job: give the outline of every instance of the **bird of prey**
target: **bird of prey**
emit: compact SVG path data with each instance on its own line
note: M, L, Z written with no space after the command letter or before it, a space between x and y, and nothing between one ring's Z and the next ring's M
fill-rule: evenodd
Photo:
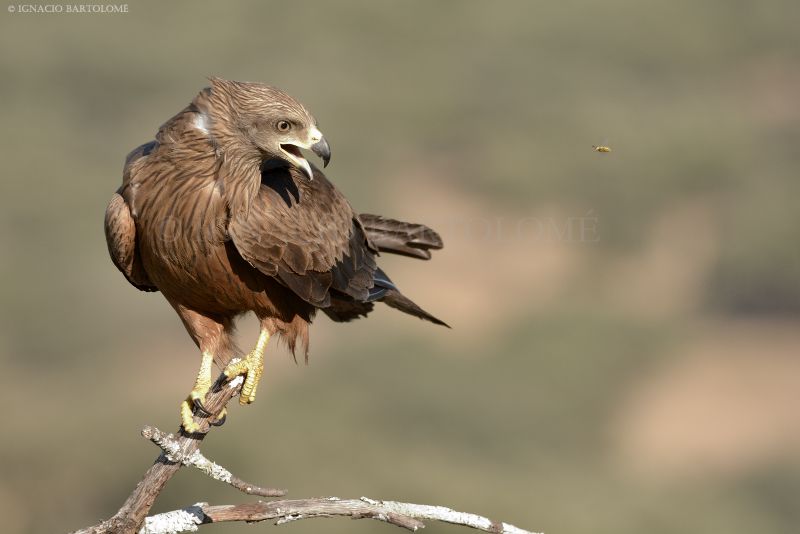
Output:
M331 149L308 110L285 92L267 85L211 78L211 85L200 92L189 105L161 126L154 140L136 148L126 157L122 185L111 198L105 214L105 234L112 261L132 285L143 291L160 291L175 310L203 356L195 385L180 407L181 424L187 434L200 431L200 417L208 417L211 424L222 424L226 413L209 414L202 403L212 387L212 364L221 366L225 378L244 377L239 403L253 403L263 368L264 351L270 336L279 335L294 353L300 346L308 359L308 327L318 309L335 321L348 321L368 314L376 301L423 319L447 326L408 299L375 263L380 251L426 259L443 244L438 234L425 226L357 212L319 169L307 161L300 149L309 149L328 164ZM232 337L235 317L253 311L260 322L260 334L254 349L239 359Z

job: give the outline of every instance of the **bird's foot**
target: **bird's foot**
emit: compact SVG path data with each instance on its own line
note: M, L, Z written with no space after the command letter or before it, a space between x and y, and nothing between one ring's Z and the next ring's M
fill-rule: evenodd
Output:
M229 380L241 375L245 376L244 382L241 389L239 403L242 405L251 404L255 399L256 391L263 372L263 350L255 349L243 359L231 363L223 370L223 375Z
M193 420L196 414L209 418L209 424L213 426L220 426L224 424L227 416L227 409L223 408L218 414L212 414L208 412L200 401L191 394L181 404L180 410L182 427L187 434L198 433L201 429L201 425Z
M181 421L181 425L186 433L190 434L199 432L201 428L200 424L194 421L194 406L189 397L181 403L180 409Z
M213 356L209 354L204 354L199 373L194 386L188 397L182 402L180 407L181 423L186 433L198 433L201 429L201 425L194 420L195 414L209 418L209 424L216 426L220 426L224 423L226 416L226 409L215 415L210 412L205 408L204 403L207 395L211 388L211 365L213 360Z

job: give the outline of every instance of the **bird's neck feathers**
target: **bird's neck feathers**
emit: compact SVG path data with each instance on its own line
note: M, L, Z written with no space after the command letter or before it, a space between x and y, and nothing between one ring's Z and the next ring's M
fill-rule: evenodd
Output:
M228 98L218 90L206 88L195 97L192 102L191 107L195 113L193 120L193 126L213 143L218 148L218 152L224 152L230 157L257 160L259 155L257 151L242 142L241 130L237 127L232 105Z
M218 173L218 180L222 181L224 194L229 212L232 216L246 218L249 214L251 205L258 193L261 185L260 178L261 178L260 167L252 165L249 161L228 157L223 153Z
M191 104L196 113L193 119L193 125L196 130L207 137L215 148L215 155L218 160L218 178L222 183L229 209L232 215L248 215L251 204L260 187L261 154L242 140L240 131L232 115L230 97L216 87L207 88L200 92Z

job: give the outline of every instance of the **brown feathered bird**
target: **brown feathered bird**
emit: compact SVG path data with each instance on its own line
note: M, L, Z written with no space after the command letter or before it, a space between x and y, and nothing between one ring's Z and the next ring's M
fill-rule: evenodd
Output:
M105 215L105 231L111 259L131 284L143 291L161 291L178 314L203 356L195 386L181 406L181 419L185 432L199 431L195 411L220 425L225 414L207 414L202 403L212 384L212 362L222 366L225 377L245 376L239 403L252 403L263 368L263 354L269 337L278 333L294 351L301 346L308 355L308 326L319 308L335 321L347 321L368 314L376 301L437 324L445 325L404 296L375 262L380 250L428 260L431 250L443 247L439 235L429 228L372 215L358 215L323 173L304 158L301 149L310 149L328 165L330 150L313 117L300 103L282 91L264 84L235 82L212 78L210 87L200 92L191 103L159 128L156 139L133 150L126 159L122 185L113 196ZM236 351L232 338L234 318L246 312L255 312L262 330L255 348L240 360L231 360Z

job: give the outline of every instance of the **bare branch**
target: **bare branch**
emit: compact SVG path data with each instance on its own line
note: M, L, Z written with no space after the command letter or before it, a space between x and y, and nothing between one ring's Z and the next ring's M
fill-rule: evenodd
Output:
M299 520L313 518L349 517L353 519L369 518L382 521L414 531L425 527L423 520L434 520L468 527L497 534L534 534L507 523L496 522L479 515L460 512L445 507L388 501L379 501L367 498L345 500L334 497L249 503L234 505L211 506L205 503L199 503L193 506L147 518L145 526L138 534L173 534L197 531L201 524L218 523L236 521L256 522L274 519L278 525Z
M375 519L413 531L425 527L423 520L447 522L497 534L534 534L507 523L496 522L479 515L459 512L446 507L376 500L365 498L345 500L335 497L248 503L216 506L200 503L183 509L147 517L148 513L157 497L174 474L184 465L197 468L209 477L226 483L245 493L262 496L280 496L285 494L285 490L258 487L241 480L223 467L207 459L198 449L209 428L206 418L197 415L194 419L203 425L203 433L172 435L147 425L142 431L142 435L160 447L162 452L116 514L109 519L98 524L72 533L74 534L172 534L197 531L202 524L238 521L254 522L273 520L278 524L311 518L349 517L355 519ZM241 379L207 395L205 405L210 413L219 413L239 390Z
M183 465L178 462L170 461L163 452L145 473L141 480L114 516L98 524L74 532L73 534L133 534L139 531L155 500L171 478ZM239 390L243 381L234 380L218 390L210 392L205 399L205 407L211 413L219 413ZM202 432L189 435L182 432L176 440L181 457L187 457L199 449L200 445L210 428L206 417L195 415L195 421L200 422L203 428Z
M185 466L193 467L215 480L226 483L247 494L266 497L277 497L286 495L287 491L283 489L265 488L248 483L232 474L229 470L209 460L197 449L187 455L181 452L181 444L178 437L163 432L153 426L145 426L142 431L142 435L160 447L169 461L179 463Z

